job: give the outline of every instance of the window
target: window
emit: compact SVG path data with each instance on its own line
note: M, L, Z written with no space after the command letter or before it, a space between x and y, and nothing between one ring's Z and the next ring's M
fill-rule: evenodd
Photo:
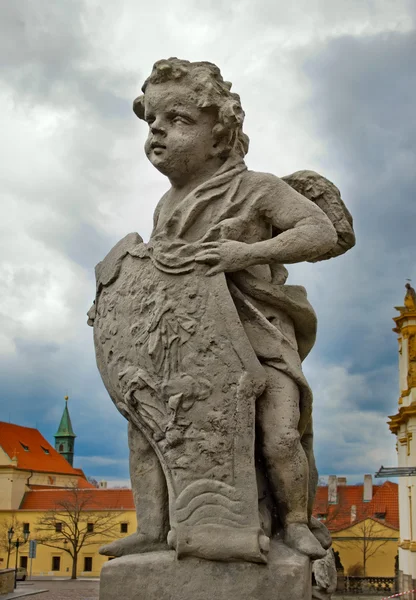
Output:
M59 446L59 452L63 452L64 450L64 446L65 445L61 444Z
M50 453L50 451L46 448L42 446L41 447L42 449L45 454L49 455Z
M30 524L28 523L23 523L23 532L26 533L30 531Z
M26 556L20 556L20 567L23 568L27 569L28 563L28 557Z
M376 512L374 515L374 517L381 520L385 519L386 515L386 513L384 512Z
M123 533L128 533L128 523L121 523L120 526L120 532Z
M60 565L61 557L59 556L52 556L52 571L60 571Z
M29 447L21 442L20 443L23 449L27 452L29 451Z
M55 525L55 532L62 532L63 526L64 525L60 522L56 522Z
M325 513L318 513L317 515L317 519L321 521L325 521L327 518L327 514Z
M93 561L92 557L84 557L84 572L91 572L92 570L92 561Z
M90 533L94 531L94 523L87 523L87 532L91 532Z

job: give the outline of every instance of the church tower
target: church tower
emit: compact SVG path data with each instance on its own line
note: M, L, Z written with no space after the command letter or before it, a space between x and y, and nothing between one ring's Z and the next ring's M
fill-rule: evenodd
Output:
M399 483L400 539L399 548L399 586L401 591L415 588L416 584L416 480L414 475L416 471L416 293L409 283L405 285L407 290L404 300L404 306L396 307L400 314L394 318L396 326L393 330L398 335L399 357L399 390L398 409L397 413L389 418L389 425L391 432L397 436L397 444Z
M54 437L55 437L55 448L68 462L73 467L74 450L75 440L76 436L73 431L70 417L68 409L68 396L65 396L65 406L58 430Z

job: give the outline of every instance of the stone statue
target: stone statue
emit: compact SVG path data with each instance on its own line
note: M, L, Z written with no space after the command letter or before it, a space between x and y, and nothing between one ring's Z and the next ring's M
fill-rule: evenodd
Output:
M89 325L93 325L97 363L104 383L116 407L129 421L130 470L138 520L138 532L101 548L102 555L122 556L173 548L178 558L188 556L217 561L239 561L267 564L270 539L282 538L287 546L313 560L323 558L331 542L326 528L311 517L317 480L313 449L312 394L301 368L315 341L316 318L303 287L286 284L287 272L284 264L329 259L345 252L355 244L351 217L333 183L312 171L301 171L280 179L274 175L249 171L244 162L250 140L243 131L244 114L239 98L214 64L173 59L157 61L133 106L135 114L148 124L149 134L144 148L149 161L170 181L170 188L157 204L150 241L146 245L137 233L130 233L96 266L97 290L95 303L89 313Z
M313 562L312 569L314 584L312 590L312 598L318 600L330 600L337 587L337 572L334 551L330 548L324 557Z

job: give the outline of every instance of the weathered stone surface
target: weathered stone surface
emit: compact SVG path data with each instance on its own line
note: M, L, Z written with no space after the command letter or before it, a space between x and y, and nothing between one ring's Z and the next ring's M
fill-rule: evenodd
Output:
M310 562L307 558L292 550L280 542L272 541L268 564L262 565L245 562L220 562L191 558L176 560L174 552L155 552L118 558L106 563L101 571L100 590L100 600L113 600L119 597L128 600L311 600L311 585Z
M330 600L337 587L337 575L334 552L331 547L327 552L324 558L314 561L312 568L312 572L314 577L315 583L312 592L313 592L312 597L318 600Z
M285 263L325 260L345 252L355 244L352 220L335 185L316 173L301 171L285 178L249 171L244 161L249 139L243 131L244 114L239 97L213 64L204 62L192 63L174 58L157 62L132 108L150 127L144 150L149 160L171 183L155 210L153 230L148 244L135 232L125 236L96 268L97 294L88 322L93 326L98 369L114 404L129 421L130 468L139 526L138 533L108 545L100 551L114 557L171 547L178 558L195 557L216 562L176 562L169 554L157 556L160 563L179 587L199 578L187 572L196 569L207 582L215 569L229 584L240 570L247 583L236 582L233 598L252 589L267 599L266 586L279 585L282 594L288 579L260 566L236 564L236 560L267 563L269 542L282 533L286 544L312 560L322 558L330 542L323 525L313 521L311 514L318 477L313 452L312 393L302 371L302 362L314 346L317 320L303 287L287 285ZM140 564L140 557L106 566L108 573ZM196 588L193 598L205 598L206 589ZM267 585L258 583L261 572L270 574ZM280 545L283 560L296 556ZM298 573L298 585L306 591L304 576ZM230 567L218 565L218 561L230 561ZM156 561L154 553L142 561Z

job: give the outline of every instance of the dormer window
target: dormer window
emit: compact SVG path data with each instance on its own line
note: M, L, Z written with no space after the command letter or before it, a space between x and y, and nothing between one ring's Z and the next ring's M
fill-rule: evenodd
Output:
M48 455L50 454L50 451L46 448L42 446L41 447L42 449L45 454Z
M386 516L386 513L384 512L376 512L374 515L375 518L382 520L384 520Z
M317 519L321 521L325 521L327 518L327 514L325 513L318 513L317 515Z
M20 444L24 450L24 451L29 452L29 446L26 445L21 442L20 443Z

